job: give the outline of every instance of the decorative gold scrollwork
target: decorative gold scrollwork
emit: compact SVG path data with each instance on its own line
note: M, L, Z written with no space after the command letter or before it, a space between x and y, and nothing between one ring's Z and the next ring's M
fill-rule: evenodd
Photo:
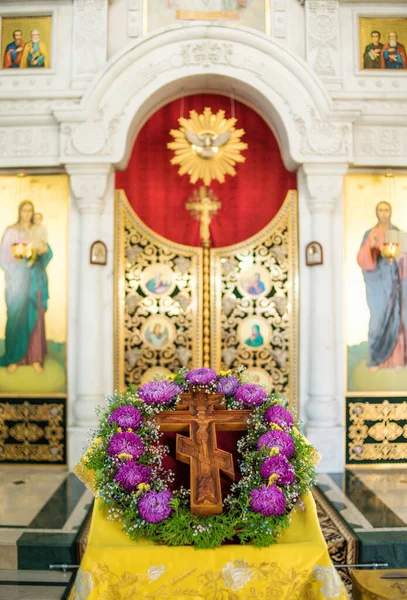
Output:
M44 404L35 404L28 401L14 403L10 401L1 403L0 410L0 461L7 462L35 462L64 463L65 449L65 435L64 416L65 410L64 401L45 402Z
M407 401L385 400L380 402L374 401L348 402L349 425L347 435L348 462L353 465L373 461L385 461L390 464L394 461L406 460L407 452Z
M255 236L237 245L211 250L212 298L212 367L217 368L232 368L242 364L247 366L250 380L267 385L276 393L283 393L289 397L292 406L297 407L297 342L298 338L297 317L297 206L296 192L290 190L279 212L270 224Z
M115 266L116 296L115 322L116 326L115 346L116 386L121 389L131 384L141 384L146 374L151 378L157 372L167 373L177 370L183 366L189 368L202 365L202 249L177 244L163 238L144 225L132 210L123 191L118 191L117 196L116 229L116 262Z

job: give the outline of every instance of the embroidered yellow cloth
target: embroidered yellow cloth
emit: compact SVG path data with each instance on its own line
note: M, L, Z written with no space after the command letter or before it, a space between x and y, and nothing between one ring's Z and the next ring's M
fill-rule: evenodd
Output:
M122 530L120 523L107 520L105 511L100 509L100 500L96 500L92 520L87 549L84 556L69 600L320 600L329 599L344 600L348 597L343 585L331 562L326 544L321 533L313 498L311 493L304 498L305 510L295 509L290 527L282 534L277 544L261 549L248 545L226 545L214 550L196 550L191 547L176 547L160 546L146 540L133 543Z

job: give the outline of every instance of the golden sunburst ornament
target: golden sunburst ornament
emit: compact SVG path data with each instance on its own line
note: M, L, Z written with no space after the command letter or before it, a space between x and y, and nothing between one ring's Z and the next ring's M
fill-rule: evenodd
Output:
M233 176L237 174L234 166L238 163L242 163L246 160L241 151L247 149L248 145L240 140L245 133L244 129L235 129L236 118L225 119L225 111L219 110L216 114L212 114L211 108L205 107L203 114L199 114L194 110L190 111L188 119L182 117L178 120L181 127L177 130L171 130L170 134L175 140L167 144L168 149L174 150L174 156L171 160L171 164L180 166L177 174L181 175L188 174L192 184L196 183L201 178L206 186L214 180L224 183L226 174Z

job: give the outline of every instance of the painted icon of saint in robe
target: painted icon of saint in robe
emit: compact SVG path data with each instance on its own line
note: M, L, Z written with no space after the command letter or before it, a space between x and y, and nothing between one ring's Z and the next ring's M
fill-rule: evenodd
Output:
M40 34L38 30L35 29L31 31L31 41L26 44L22 55L20 68L49 68L49 57L47 48L44 42L40 41Z
M162 326L160 323L156 323L152 328L152 330L149 326L146 330L146 339L153 347L157 348L161 348L167 344L169 340L169 333L167 328Z
M256 296L264 292L265 290L265 285L261 279L261 277L260 273L254 273L252 278L248 284L248 293L254 296Z
M13 373L20 365L32 365L37 372L42 372L46 353L45 314L49 297L46 268L52 257L52 252L47 240L38 237L39 227L43 237L45 229L42 225L35 222L35 213L37 222L39 216L35 212L33 202L24 199L18 206L18 221L5 229L0 246L0 266L5 272L5 297L7 308L7 318L5 336L5 353L0 359L0 366L6 366L9 373ZM32 249L29 256L17 259L13 255L13 244L22 244Z
M25 44L22 37L22 31L18 29L13 32L13 41L9 43L6 47L3 62L3 69L16 68L20 68L20 65Z
M358 263L362 270L366 288L366 297L370 315L368 338L369 351L368 366L371 372L375 372L381 368L394 368L398 370L403 369L407 362L407 254L403 252L400 256L391 263L389 259L381 256L380 249L385 241L386 232L390 230L399 231L391 222L392 206L387 202L382 201L376 206L377 224L365 233L357 258Z
M252 332L250 336L250 337L245 340L245 344L251 347L259 347L263 345L264 343L264 339L262 335L261 336L260 326L256 324L252 326Z

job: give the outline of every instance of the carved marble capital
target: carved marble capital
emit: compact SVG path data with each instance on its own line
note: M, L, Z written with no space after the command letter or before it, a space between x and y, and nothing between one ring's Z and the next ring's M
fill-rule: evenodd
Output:
M302 170L304 175L309 195L308 204L311 214L332 214L335 210L337 201L340 197L342 193L343 181L344 175L347 170L347 164L335 165L316 165L304 164Z
M70 177L71 189L75 199L76 205L80 213L85 214L102 214L105 206L105 194L109 177L112 171L112 165L108 164L100 165L67 165L66 169Z

